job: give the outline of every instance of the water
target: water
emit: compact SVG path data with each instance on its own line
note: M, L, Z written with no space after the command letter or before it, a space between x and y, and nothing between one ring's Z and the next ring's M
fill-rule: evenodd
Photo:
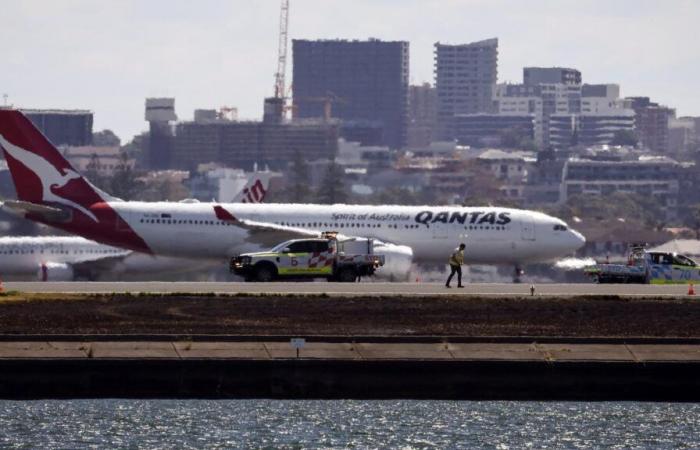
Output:
M91 400L53 401L0 401L0 448L291 448L404 448L408 449L441 448L700 448L700 404L616 402L587 403L577 402L368 401L186 400Z

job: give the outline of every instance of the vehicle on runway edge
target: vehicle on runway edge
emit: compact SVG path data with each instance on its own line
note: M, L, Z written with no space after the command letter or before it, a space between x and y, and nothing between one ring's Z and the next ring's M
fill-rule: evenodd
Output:
M495 207L283 204L136 202L117 199L100 190L79 174L61 154L22 113L16 110L0 109L0 142L17 191L18 201L5 201L4 208L28 218L101 243L154 255L227 260L234 255L262 250L287 239L321 236L321 230L338 230L342 236L374 238L375 253L386 256L386 265L378 272L405 279L413 262L443 263L456 243L466 241L465 263L514 265L517 272L524 263L547 261L571 254L585 243L584 237L557 218L533 211Z
M336 232L324 232L320 238L306 239L296 239L283 242L268 251L247 253L233 257L230 262L230 271L243 277L245 281L269 282L278 279L324 278L329 281L354 282L360 277L374 275L375 271L384 264L384 257L373 253L374 245L372 238L351 238L339 239Z
M584 272L592 278L596 283L628 283L651 284L695 284L700 283L700 266L687 256L669 252L648 251L642 246L633 246L630 250L627 264L620 264L600 263L584 268Z

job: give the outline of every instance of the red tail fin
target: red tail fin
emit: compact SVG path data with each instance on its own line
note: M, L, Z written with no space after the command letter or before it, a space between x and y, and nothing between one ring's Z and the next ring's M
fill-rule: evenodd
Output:
M18 110L0 110L0 142L14 182L19 200L41 204L57 204L70 207L96 220L94 215L89 211L91 205L103 200L90 183L83 178L37 128Z

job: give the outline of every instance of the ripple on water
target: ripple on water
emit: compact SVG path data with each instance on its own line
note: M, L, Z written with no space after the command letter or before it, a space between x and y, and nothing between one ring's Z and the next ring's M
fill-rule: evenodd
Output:
M588 403L578 402L481 402L459 401L376 401L180 400L75 400L71 401L0 401L0 448L84 448L107 447L132 448L220 448L245 447L278 449L313 448L400 448L413 449L456 448L585 448L598 447L621 448L700 448L700 404L613 402Z

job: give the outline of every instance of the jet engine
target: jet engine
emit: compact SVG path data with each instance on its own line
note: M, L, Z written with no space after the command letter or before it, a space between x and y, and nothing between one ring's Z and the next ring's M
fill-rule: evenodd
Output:
M387 279L391 281L407 281L410 276L411 267L413 259L413 251L411 247L403 245L398 245L376 241L373 248L374 253L385 256L385 264L375 272L378 278Z
M70 265L63 263L46 263L40 265L37 273L39 281L73 281L74 277L74 270Z

